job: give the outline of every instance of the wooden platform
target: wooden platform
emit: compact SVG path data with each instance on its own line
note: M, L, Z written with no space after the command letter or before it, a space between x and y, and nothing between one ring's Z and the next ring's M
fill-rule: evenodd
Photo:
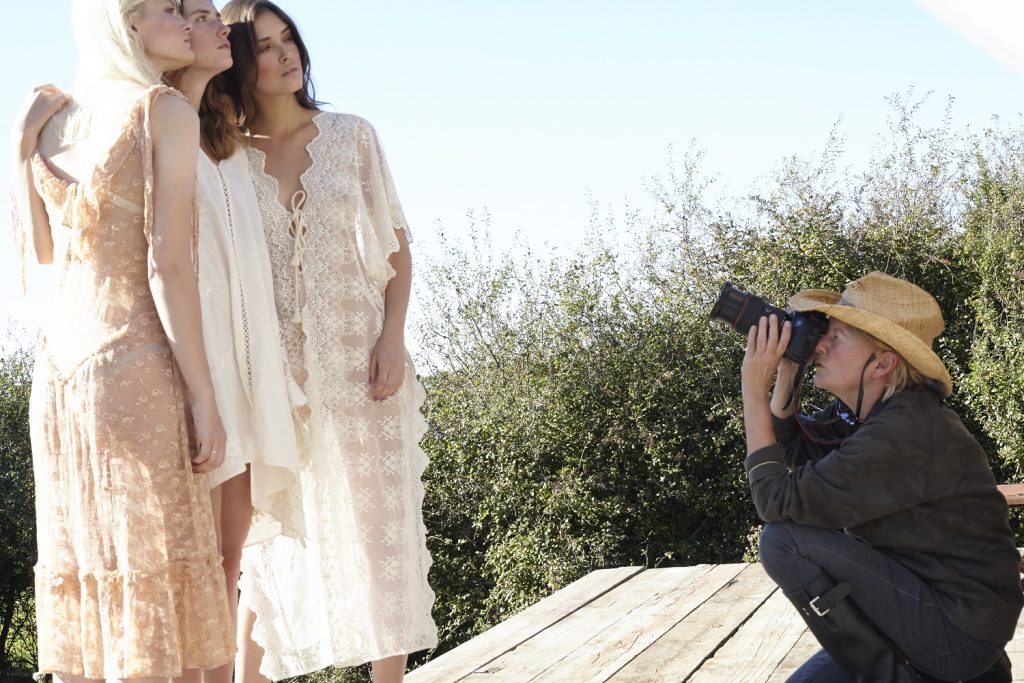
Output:
M791 605L757 564L730 564L647 570L631 567L595 571L408 675L408 683L568 681L663 682L676 681L746 683L781 682L819 647ZM1016 680L1024 681L1024 628L1018 627L1017 637L1008 646Z

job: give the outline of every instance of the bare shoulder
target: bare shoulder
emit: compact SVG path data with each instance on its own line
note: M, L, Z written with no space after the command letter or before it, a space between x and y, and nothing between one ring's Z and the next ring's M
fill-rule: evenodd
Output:
M183 97L175 93L169 93L157 96L151 108L151 124L154 135L160 139L186 140L193 139L198 146L199 119L197 113L189 102Z

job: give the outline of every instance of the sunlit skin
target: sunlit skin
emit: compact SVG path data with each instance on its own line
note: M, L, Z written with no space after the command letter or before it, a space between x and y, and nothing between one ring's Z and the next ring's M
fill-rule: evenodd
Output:
M136 33L140 39L146 56L157 70L162 73L184 68L193 62L195 57L191 47L189 35L191 27L184 17L179 14L177 6L170 0L147 0L129 21L130 29Z
M209 79L233 66L228 36L231 29L221 21L219 12L210 0L185 0L183 7L185 19L191 27L190 44L196 58L187 70L194 76L209 74Z
M896 355L891 351L882 351L874 349L862 336L851 332L851 327L846 323L837 319L832 319L827 333L821 337L815 348L814 362L815 366L814 382L817 387L829 391L849 406L854 407L858 396L862 370L865 376L865 395L867 392L869 379L877 378L881 371L895 364ZM862 419L870 409L862 411ZM881 389L884 393L884 381Z
M303 77L300 53L287 24L273 12L265 11L258 15L253 24L256 37L258 76L254 89L257 96L291 95L299 91L303 84Z

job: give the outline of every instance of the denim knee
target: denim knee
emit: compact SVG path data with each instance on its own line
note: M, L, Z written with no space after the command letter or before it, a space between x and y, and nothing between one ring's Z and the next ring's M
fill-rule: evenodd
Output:
M789 522L769 522L764 525L759 542L759 554L761 563L766 572L771 575L778 569L791 563L798 558L798 553L795 539L787 528Z

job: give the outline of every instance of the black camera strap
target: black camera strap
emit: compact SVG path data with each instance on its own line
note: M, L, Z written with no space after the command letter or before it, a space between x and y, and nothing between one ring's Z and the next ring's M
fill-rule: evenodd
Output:
M854 412L854 416L855 424L861 424L863 421L860 416L864 395L864 375L870 363L876 359L876 354L872 352L868 359L864 365L860 374L857 403Z

